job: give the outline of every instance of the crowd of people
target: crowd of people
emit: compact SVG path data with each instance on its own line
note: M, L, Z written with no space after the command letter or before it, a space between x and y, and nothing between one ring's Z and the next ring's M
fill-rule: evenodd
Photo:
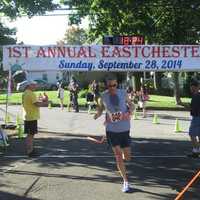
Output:
M132 87L128 87L127 89L127 93L129 97L133 103L135 108L135 111L139 110L137 109L142 109L143 111L143 116L145 119L146 115L146 103L149 99L149 95L147 90L146 87L142 86L141 85L141 89L138 91L134 91Z
M145 86L141 86L141 88L139 91L135 91L134 92L133 87L129 86L126 91L129 97L134 105L136 111L141 109L143 112L143 116L145 119L146 115L146 103L149 99L148 91L147 90ZM97 107L99 103L100 93L100 87L98 81L94 80L89 84L88 89L88 91L86 95L86 99L88 111L88 113L90 113L92 109ZM70 94L69 95L68 111L71 111L72 107L75 112L79 112L78 96L79 90L80 92L80 87L78 83L74 77L73 76L67 88L68 89ZM59 98L60 102L60 106L63 111L64 107L65 86L62 82L58 84L58 88L57 97Z
M68 91L69 89L69 102L67 108L68 106L68 111L71 111L72 107L73 108L75 112L79 112L78 95L78 91L79 93L80 88L78 83L74 77L72 77L68 86L67 87ZM65 89L65 84L63 82L59 82L61 83L58 83L58 87L57 96L59 98L60 102L60 106L62 110L64 109L64 105Z
M89 84L88 88L88 92L86 96L86 99L88 108L88 112L89 114L92 109L93 108L98 105L98 102L100 95L99 83L95 80L94 80Z
M80 92L80 87L78 83L74 77L72 77L68 86L67 87L67 88L69 92L69 102L67 108L68 106L68 111L71 111L72 109L76 112L79 112L78 96L79 90ZM99 83L95 80L94 80L89 84L88 89L88 91L86 95L86 99L88 110L88 114L91 110L91 109L98 105L98 100L100 96ZM60 101L60 106L63 111L64 107L64 103L65 91L65 86L62 82L58 84L57 98L58 97Z

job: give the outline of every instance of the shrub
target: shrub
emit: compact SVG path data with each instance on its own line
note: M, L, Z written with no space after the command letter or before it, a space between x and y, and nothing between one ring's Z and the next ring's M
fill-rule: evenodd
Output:
M86 98L87 92L88 94L88 89L82 89L81 91L80 89L79 95L78 93L79 98Z

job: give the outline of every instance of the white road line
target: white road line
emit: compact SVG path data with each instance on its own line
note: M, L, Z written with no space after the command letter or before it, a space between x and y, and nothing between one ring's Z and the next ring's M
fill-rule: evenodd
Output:
M115 156L109 155L79 155L42 155L36 158L32 159L31 160L32 163L35 159L36 160L42 158L110 158ZM176 155L172 156L166 155L142 155L140 156L132 156L132 158L185 158L188 156L180 155ZM27 156L23 155L14 155L12 156L3 156L3 158L25 158L30 159Z
M19 161L17 161L14 166L8 166L4 168L5 167L0 168L0 174L1 172L5 173L7 172L23 166L27 164L31 163L37 160L44 158L62 158L60 159L69 158L112 158L115 156L109 155L53 155L45 154L35 158L29 158L25 155L18 155L4 156L1 158L14 159L24 159ZM181 155L176 155L172 156L166 155L143 155L139 156L132 156L133 160L135 158L155 158L175 159L187 158L187 156Z
M39 159L41 157L36 157L38 158L30 158L27 160L20 160L18 163L18 160L15 164L14 162L14 165L7 167L6 166L2 168L0 168L0 171L1 169L3 173L5 173L12 170L17 168L20 167L21 167L32 162L34 162L34 161ZM21 156L4 156L1 158L21 158L25 159L23 158L28 158L27 156L23 155ZM43 154L45 155L41 155L44 156L48 156L48 154Z

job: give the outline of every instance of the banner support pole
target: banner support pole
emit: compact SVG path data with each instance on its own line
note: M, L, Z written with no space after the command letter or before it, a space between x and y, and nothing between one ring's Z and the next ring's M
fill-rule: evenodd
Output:
M11 70L9 67L8 85L7 86L6 102L5 117L5 126L7 126L7 120L8 112L8 108L9 98L8 98L11 94Z

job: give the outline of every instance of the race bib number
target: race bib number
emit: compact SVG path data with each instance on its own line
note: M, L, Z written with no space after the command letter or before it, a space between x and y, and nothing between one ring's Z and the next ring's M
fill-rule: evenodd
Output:
M122 120L122 112L114 112L116 113L112 113L111 116L111 121L113 122L117 122Z

